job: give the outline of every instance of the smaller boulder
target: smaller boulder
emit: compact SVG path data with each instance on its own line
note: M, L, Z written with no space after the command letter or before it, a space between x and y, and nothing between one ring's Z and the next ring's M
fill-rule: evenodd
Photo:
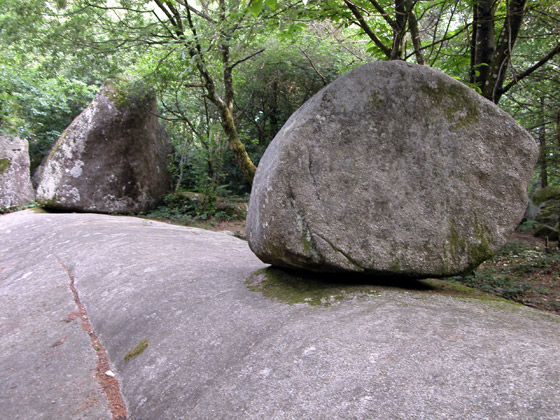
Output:
M28 151L28 141L17 137L11 138L0 136L0 210L3 210L28 204L34 199L35 194L31 183L30 172L30 161Z
M169 155L172 150L170 139L156 117L156 96L141 88L115 88L113 84L109 83L102 87L92 102L71 124L63 133L37 171L37 201L47 207L75 211L84 211L106 213L137 213L152 209L159 203L169 186L170 178L167 168Z

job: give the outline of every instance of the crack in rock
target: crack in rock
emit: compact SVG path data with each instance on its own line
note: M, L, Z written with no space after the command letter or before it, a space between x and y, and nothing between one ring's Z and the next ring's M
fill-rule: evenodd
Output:
M69 285L78 309L82 329L89 335L92 346L98 357L97 370L95 377L106 395L113 420L126 420L128 417L126 406L120 390L119 384L116 378L105 374L111 370L108 357L104 348L96 334L89 320L86 309L80 300L79 295L75 286L75 279L71 270L57 257L58 262L67 273L70 281Z

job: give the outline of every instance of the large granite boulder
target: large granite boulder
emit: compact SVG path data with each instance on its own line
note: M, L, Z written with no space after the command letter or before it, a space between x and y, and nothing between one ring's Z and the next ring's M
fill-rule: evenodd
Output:
M159 202L169 186L168 156L171 152L171 144L168 136L157 120L155 95L143 90L122 93L109 83L102 87L92 102L71 124L62 134L37 172L37 201L47 207L79 211L133 213L149 210Z
M26 205L34 199L35 194L31 183L30 172L30 163L27 140L16 137L11 138L0 136L0 210Z
M294 113L272 142L260 162L253 186L247 222L247 235L251 249L263 261L273 265L318 271L345 271L418 277L455 275L475 267L502 246L523 215L527 205L526 188L537 157L537 147L531 136L503 111L461 83L432 68L394 61L367 64L350 71L319 92Z

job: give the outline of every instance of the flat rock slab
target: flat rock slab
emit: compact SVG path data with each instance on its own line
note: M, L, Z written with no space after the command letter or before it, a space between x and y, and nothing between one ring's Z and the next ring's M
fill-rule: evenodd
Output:
M94 331L108 354L131 419L366 419L559 419L560 415L560 318L522 306L485 300L458 298L403 289L375 289L374 293L350 294L327 305L287 304L254 291L255 278L268 275L265 266L250 251L246 242L225 234L175 226L135 218L88 214L37 214L27 211L0 216L0 367L3 378L0 394L1 416L12 419L111 418L106 397L95 377L98 359L87 332L71 314L78 310L69 284L71 276Z

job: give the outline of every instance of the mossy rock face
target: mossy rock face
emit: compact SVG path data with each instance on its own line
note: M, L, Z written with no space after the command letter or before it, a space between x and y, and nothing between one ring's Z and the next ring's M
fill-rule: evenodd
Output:
M10 160L8 159L0 159L0 174L1 174L7 171L10 167Z
M403 62L392 61L366 64L350 71L319 92L292 115L265 152L255 176L247 219L247 237L251 248L262 261L280 267L325 272L351 272L424 278L458 275L475 267L501 248L522 218L527 206L527 187L538 155L535 140L507 114L466 86L434 69Z
M538 190L533 194L532 198L536 205L540 205L546 201L551 199L555 199L560 200L560 187L548 186Z
M155 96L140 86L118 85L119 90L112 82L102 87L91 103L69 126L53 146L46 161L36 170L37 202L46 207L65 210L107 213L136 213L148 211L158 204L169 187L170 177L167 168L172 147L168 136L157 119Z
M560 199L554 198L549 198L542 202L539 207L539 213L536 219L540 224L555 227L558 223L560 215Z
M28 142L17 137L11 138L0 136L0 210L5 210L28 205L34 198L35 194L31 183L30 172L30 161L28 151Z

